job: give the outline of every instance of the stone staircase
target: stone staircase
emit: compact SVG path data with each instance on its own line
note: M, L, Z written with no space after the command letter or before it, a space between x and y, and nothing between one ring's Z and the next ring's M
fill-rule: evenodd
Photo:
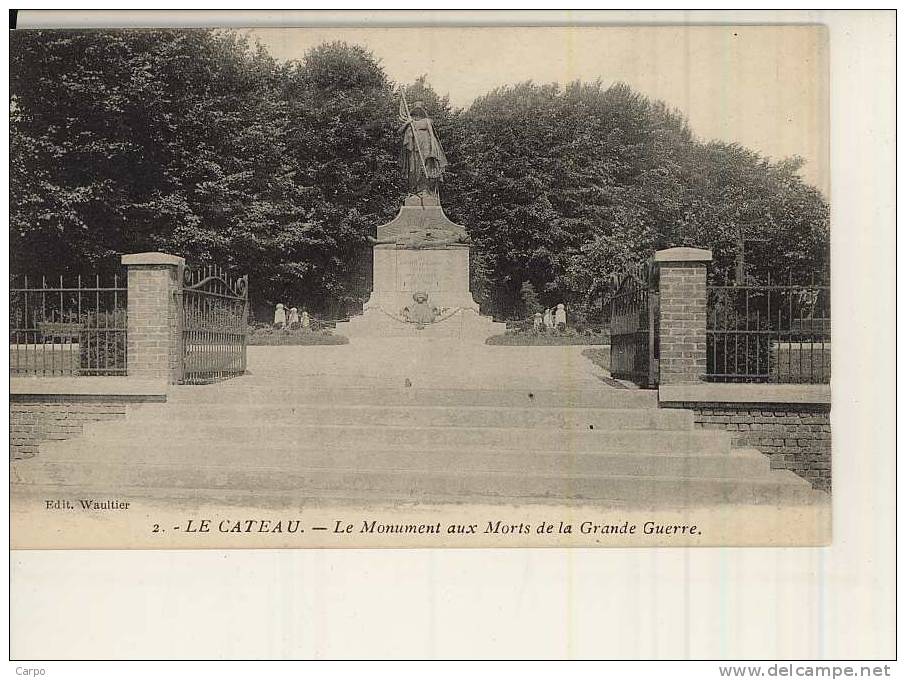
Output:
M655 392L601 388L561 390L372 388L249 385L241 389L217 385L174 388L167 403L135 405L124 420L90 424L81 438L42 444L40 456L12 465L13 485L113 493L121 496L190 497L222 500L235 495L263 504L313 499L376 500L391 502L580 502L619 506L687 507L720 504L798 504L815 500L817 495L804 480L787 471L769 469L769 459L755 450L731 449L727 433L695 429L690 411L657 408Z

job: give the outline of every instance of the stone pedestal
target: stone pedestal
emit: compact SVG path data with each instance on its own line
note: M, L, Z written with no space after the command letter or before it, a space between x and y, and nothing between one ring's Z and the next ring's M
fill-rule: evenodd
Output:
M395 219L377 228L377 242L373 250L373 291L364 305L364 312L347 323L337 324L337 332L348 337L367 336L413 336L481 339L505 332L505 325L479 315L479 306L473 298L469 288L469 244L465 229L449 220L435 198L428 196L409 196ZM402 309L413 306L415 292L426 293L429 305L438 309L438 318L434 323L418 326L405 320Z
M365 312L376 307L397 314L404 307L412 303L414 293L420 291L426 293L431 304L439 308L460 308L478 311L479 307L473 298L469 289L469 247L464 245L440 248L406 249L383 245L378 245L373 250L373 292L364 306Z

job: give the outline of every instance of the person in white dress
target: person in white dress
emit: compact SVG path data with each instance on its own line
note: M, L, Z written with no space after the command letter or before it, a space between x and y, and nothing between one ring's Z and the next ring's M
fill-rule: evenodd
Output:
M565 306L563 303L557 305L554 321L557 329L561 331L565 330L567 324L567 320Z
M283 304L278 302L274 315L274 327L278 329L282 329L285 327L287 318L286 317L286 312Z
M553 317L551 309L547 308L544 313L543 318L543 324L545 328L549 330L553 329L554 325Z

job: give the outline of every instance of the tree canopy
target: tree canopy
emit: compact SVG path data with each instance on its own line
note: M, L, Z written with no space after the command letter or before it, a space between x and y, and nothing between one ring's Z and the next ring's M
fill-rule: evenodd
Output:
M368 235L394 215L405 192L398 168L397 89L374 56L359 46L336 42L314 47L301 61L280 62L232 31L138 30L133 31L13 31L11 49L10 249L13 273L84 274L112 269L121 253L160 250L184 256L191 262L215 262L250 275L253 301L261 307L289 299L325 316L353 311L370 290ZM800 180L800 159L770 160L737 145L697 140L681 114L620 84L585 83L553 84L519 83L489 92L464 109L455 109L423 79L404 85L409 100L424 99L450 162L441 200L451 218L465 226L473 239L472 286L486 310L502 317L520 314L527 283L546 307L561 301L590 308L608 276L664 247L689 244L714 250L713 278L730 278L742 238L750 277L827 275L829 240L828 206L819 191Z

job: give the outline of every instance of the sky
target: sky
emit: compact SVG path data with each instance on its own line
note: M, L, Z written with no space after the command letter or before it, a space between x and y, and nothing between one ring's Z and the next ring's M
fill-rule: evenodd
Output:
M828 51L826 31L818 25L744 26L505 27L333 28L259 28L242 30L253 40L260 40L277 59L301 59L307 50L325 41L341 40L365 46L378 58L391 80L409 83L424 73L438 94L448 95L454 106L466 107L475 98L498 86L530 80L540 83L601 80L605 85L622 81L650 98L662 100L686 115L693 133L706 142L713 139L739 143L775 160L796 155L806 160L800 175L828 195Z

